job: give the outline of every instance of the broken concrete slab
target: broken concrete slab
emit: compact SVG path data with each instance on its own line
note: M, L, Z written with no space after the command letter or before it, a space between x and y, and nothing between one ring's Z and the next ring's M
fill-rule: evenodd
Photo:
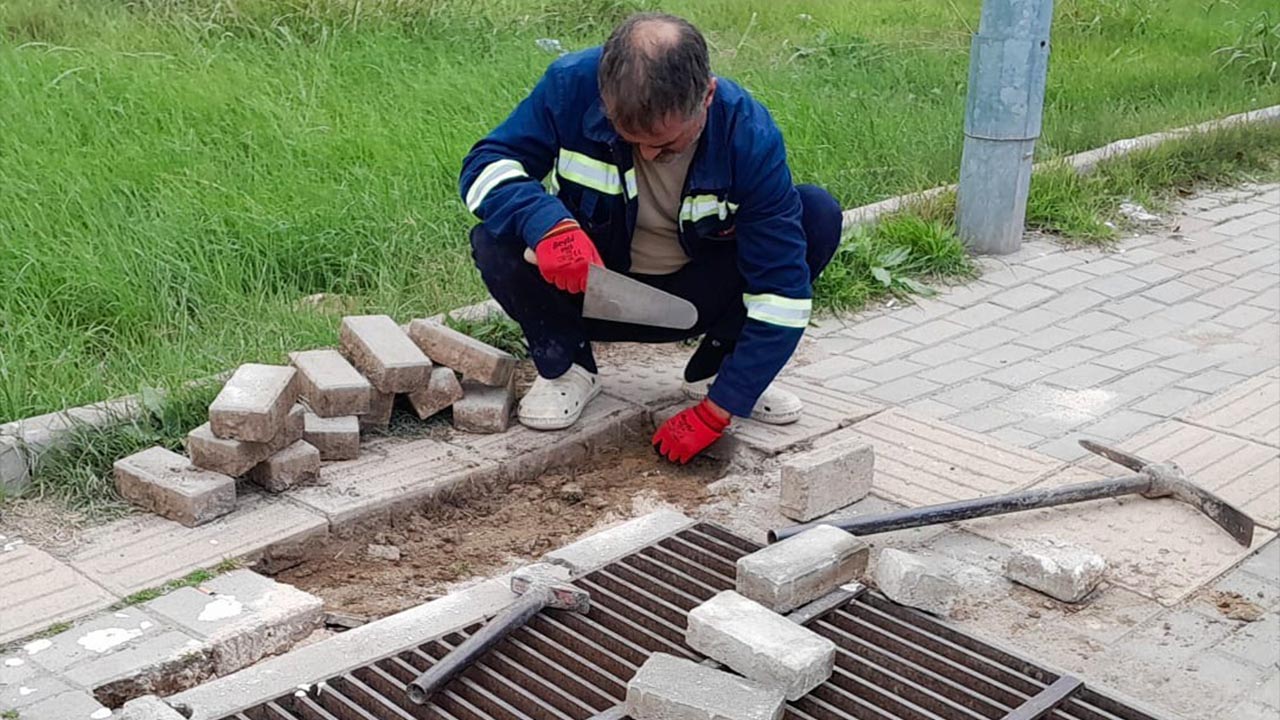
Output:
M1050 538L1042 538L1036 541L1022 544L1006 561L1004 572L1008 579L1044 593L1064 602L1077 603L1083 600L1101 581L1107 566L1102 556L1087 547Z
M369 391L372 385L337 350L323 349L289 353L290 361L298 371L298 390L312 412L321 417L337 417L367 413L369 409Z
M305 417L303 439L319 451L320 459L327 461L352 459L358 457L360 450L360 424L357 416L349 416L324 418L308 412Z
M206 423L191 431L186 438L184 443L192 464L198 467L234 477L242 476L255 466L274 454L304 437L306 408L300 404L294 404L287 416L279 433L270 442L258 443L219 438L213 434L210 423Z
M136 505L161 516L192 527L209 522L234 510L236 503L236 489L234 477L194 467L187 458L162 447L156 446L116 461L113 465L115 484L121 495Z
M937 615L946 616L951 613L961 593L961 587L941 561L936 558L912 554L887 547L879 553L874 572L875 581L879 589L891 600L899 604L919 609Z
M723 671L704 666L689 660L662 653L654 653L647 659L627 685L626 714L635 720L780 720L785 707L782 690L766 687Z
M491 387L467 379L463 384L463 397L453 403L453 421L455 429L476 433L504 433L510 426L515 400L514 385L510 382L502 387Z
M782 689L788 700L795 701L826 681L832 674L836 649L834 643L731 590L725 590L689 612L686 642L690 647L764 686Z
M820 597L857 578L865 572L870 551L864 542L850 534L827 525L821 525L740 558L737 562L736 591L776 612L785 613Z
M786 459L782 464L779 509L784 515L797 521L806 522L848 506L864 498L872 489L875 458L873 446L860 440L851 438L802 453Z
M196 587L185 587L149 602L142 607L147 612L166 619L208 645L213 658L214 670L218 675L225 675L253 664L265 657L284 652L320 626L323 614L323 601L313 595L241 568L218 576Z
M4 618L0 630L0 645L40 631L56 623L75 619L111 605L118 598L48 553L14 539L0 538L0 577L4 578L4 592L0 594L0 617Z
M517 364L513 355L453 329L444 324L418 318L409 324L409 336L434 362L452 369L462 374L464 378L486 385L499 387L507 385Z
M248 474L248 479L272 493L279 493L303 484L313 482L318 478L321 462L320 451L304 440L299 440L288 447L276 453L252 469Z
M171 579L184 576L194 570L212 567L229 558L271 563L295 556L301 547L325 539L329 525L323 516L281 497L264 495L252 490L243 494L235 512L192 530L150 514L130 516L84 531L80 546L67 558L73 568L108 590L121 596L156 587Z
M548 553L543 556L543 560L569 568L575 575L581 575L610 563L638 549L693 526L696 521L676 511L663 509L647 514L599 531Z
M394 408L396 395L392 393L385 393L373 388L370 392L370 408L367 413L357 416L361 431L380 430L385 430L389 427Z
M220 438L254 442L270 442L280 431L287 415L297 399L296 370L292 367L249 363L239 367L217 395L209 409L209 420L213 434Z
M147 695L126 702L122 708L119 720L186 720L184 715L157 696L153 695Z
M21 710L66 693L76 690L62 679L29 661L27 657L28 649L24 648L13 648L11 654L0 654L0 710Z
M86 692L78 690L71 690L22 709L17 717L23 720L63 720L87 718L91 720L109 720L112 716L111 710L105 707Z
M426 387L407 396L419 418L425 420L450 407L464 396L464 390L453 369L441 365L432 368L429 381Z
M411 393L426 385L432 364L424 353L389 316L384 315L344 316L340 330L341 351L369 380L375 389L383 393Z

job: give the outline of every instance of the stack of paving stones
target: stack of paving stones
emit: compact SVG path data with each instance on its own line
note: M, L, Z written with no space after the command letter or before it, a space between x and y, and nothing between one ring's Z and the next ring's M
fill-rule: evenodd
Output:
M870 549L857 538L829 526L819 526L739 559L736 589L721 592L689 613L685 640L689 646L709 658L701 664L661 653L651 655L627 686L626 712L636 720L776 720L782 717L786 702L798 700L825 682L833 673L836 650L835 644L782 615L856 581L866 570Z
M514 403L515 357L433 320L416 320L404 329L386 315L344 317L340 329L340 348L290 353L290 366L246 364L238 368L209 407L209 421L188 433L185 444L189 458L157 446L115 462L115 480L122 495L140 507L193 528L234 511L237 479L244 478L275 494L318 479L322 461L350 460L359 456L361 432L388 429L397 396L405 396L419 418L426 420L452 407L454 427L467 432L498 433L508 429Z

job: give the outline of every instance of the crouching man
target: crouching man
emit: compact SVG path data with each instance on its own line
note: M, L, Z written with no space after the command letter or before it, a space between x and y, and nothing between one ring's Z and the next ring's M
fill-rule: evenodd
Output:
M675 16L641 13L621 23L603 46L559 58L503 124L474 146L462 165L461 193L468 208L482 221L470 235L474 259L492 296L522 328L540 376L519 404L518 419L532 429L560 429L572 425L602 388L591 341L669 342L704 336L684 371L685 392L697 402L665 423L652 439L659 452L674 462L687 462L721 436L735 415L777 425L797 421L803 409L797 396L771 383L795 350L809 319L813 282L832 257L840 238L841 210L824 189L793 185L780 132L767 111L742 88L711 73L706 42L696 27ZM685 331L582 318L581 307L590 264L600 264L692 302L698 310L698 324Z

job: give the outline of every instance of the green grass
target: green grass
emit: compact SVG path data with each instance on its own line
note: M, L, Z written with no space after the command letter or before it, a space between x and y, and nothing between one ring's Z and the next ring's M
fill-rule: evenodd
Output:
M357 311L423 317L484 296L466 248L467 213L454 193L461 156L521 98L551 58L534 41L554 37L570 50L598 43L617 20L650 0L10 0L0 5L0 345L0 422L185 381L251 361L282 362L290 350L334 344L338 314L299 306L313 292L347 295ZM958 166L970 31L977 26L979 0L846 3L799 0L679 0L660 4L701 24L712 43L716 71L739 80L768 104L786 134L797 181L826 185L847 207L953 180ZM1129 136L1280 102L1280 88L1264 67L1273 43L1256 29L1274 0L1059 0L1040 154L1047 158Z
M113 611L131 606L145 603L183 587L195 587L212 579L217 576L241 567L241 563L233 559L228 559L212 567L193 571L182 577L170 581L160 586L141 590L123 598L108 609Z

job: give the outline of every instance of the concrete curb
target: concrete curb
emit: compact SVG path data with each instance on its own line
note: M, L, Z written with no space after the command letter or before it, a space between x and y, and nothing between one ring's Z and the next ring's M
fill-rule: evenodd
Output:
M517 596L508 589L508 575L502 575L457 592L289 653L168 698L169 705L191 709L190 720L216 720L394 654L481 621L506 608ZM641 516L582 539L548 554L550 558L562 553L572 556L575 576L615 560L657 540L693 525L695 521L674 511L664 510Z
M1037 163L1036 170L1062 161L1082 174L1092 171L1103 161L1120 157L1142 150L1153 148L1169 141L1179 139L1191 134L1207 132L1242 125L1280 122L1280 104L1197 124L1116 141L1101 147L1068 156L1059 160L1053 160ZM956 189L956 183L892 197L867 205L847 210L843 213L843 226L845 230L876 223L882 217Z

